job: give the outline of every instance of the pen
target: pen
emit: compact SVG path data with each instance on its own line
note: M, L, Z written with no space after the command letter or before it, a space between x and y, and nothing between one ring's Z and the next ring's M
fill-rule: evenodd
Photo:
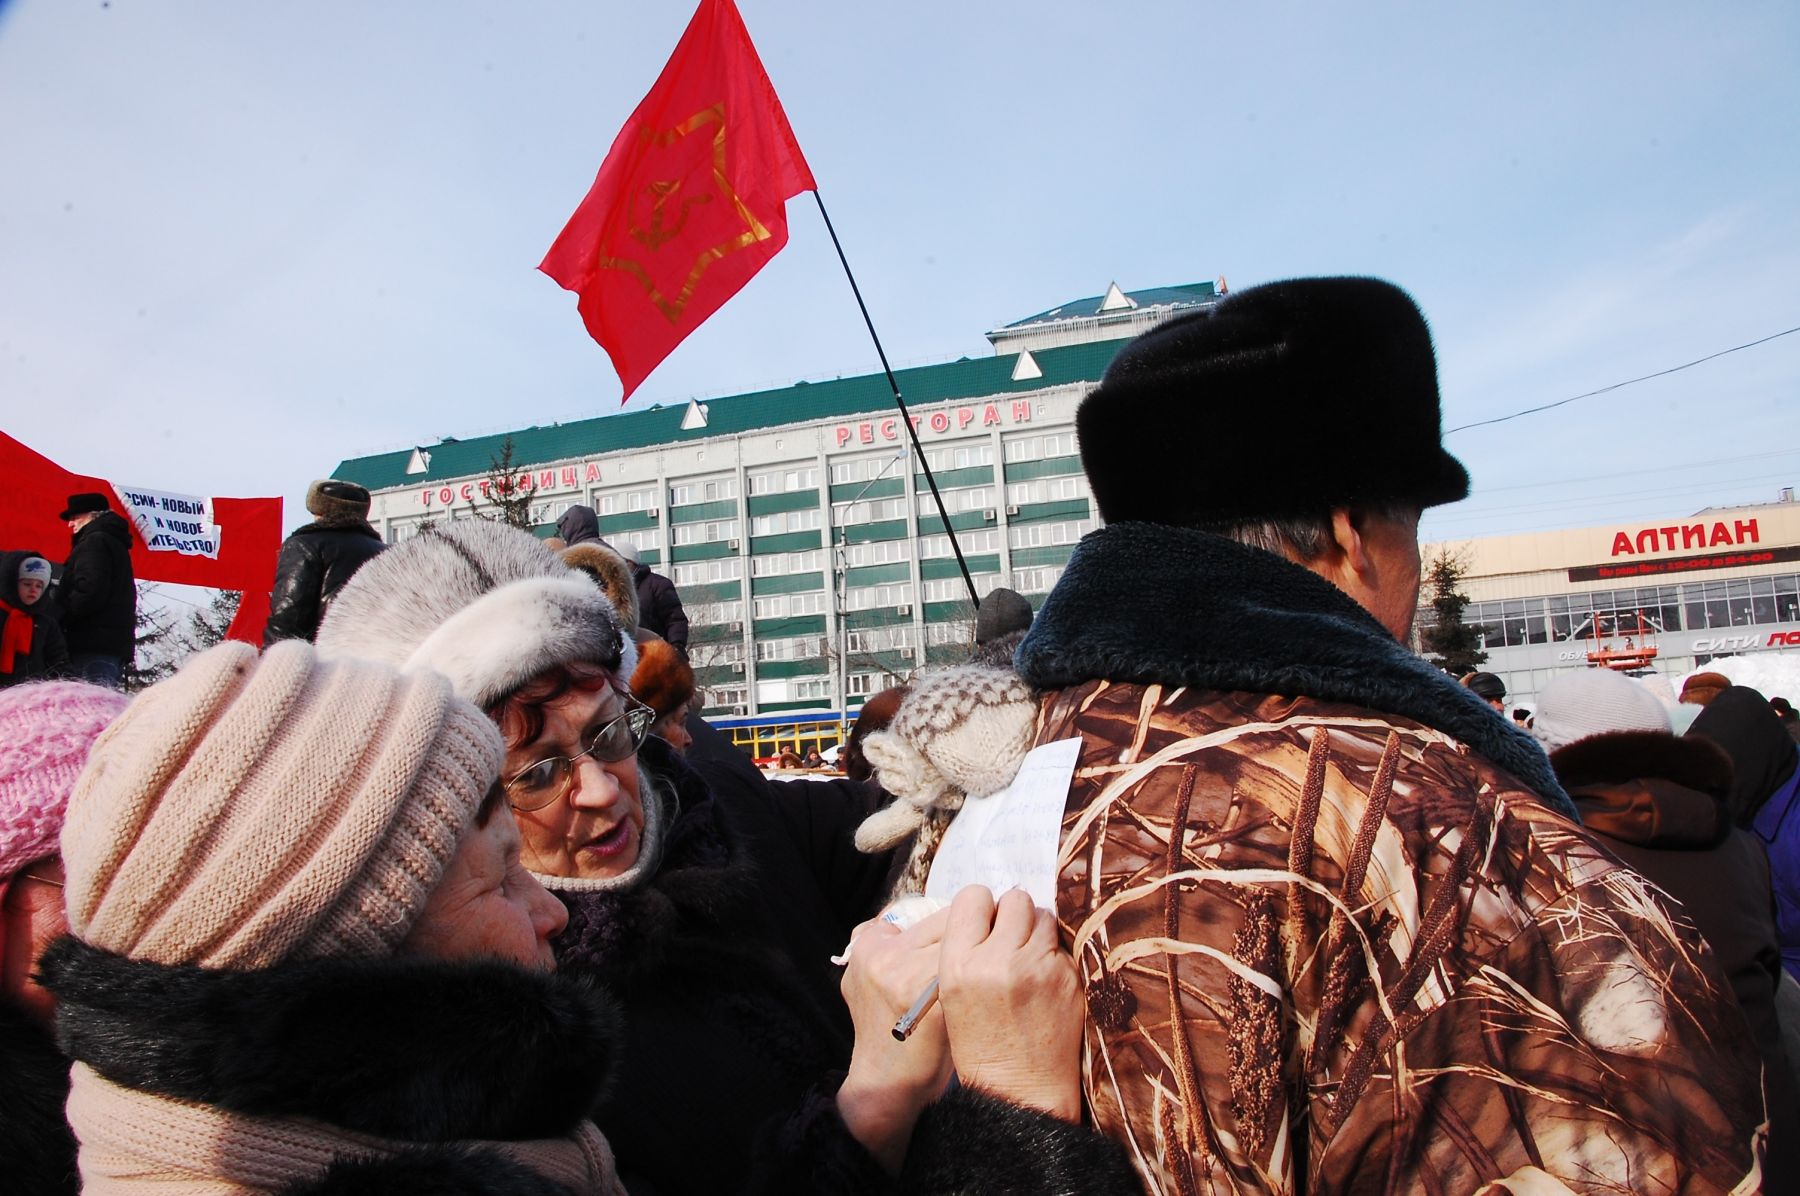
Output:
M892 1031L894 1038L898 1041L904 1042L909 1038L938 996L939 986L939 979L934 977L926 988L894 1025Z

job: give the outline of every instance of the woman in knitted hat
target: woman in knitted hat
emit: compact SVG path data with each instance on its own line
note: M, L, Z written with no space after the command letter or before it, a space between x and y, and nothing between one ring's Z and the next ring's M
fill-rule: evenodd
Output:
M45 952L39 971L58 1002L58 1036L76 1061L66 1115L79 1141L83 1192L102 1195L175 1191L234 1193L443 1192L535 1196L621 1193L606 1142L585 1115L608 1066L610 1013L585 984L554 976L548 939L565 924L563 910L520 866L517 828L496 784L504 749L494 725L433 673L402 674L371 661L320 661L304 641L283 641L259 658L250 646L228 642L189 660L176 676L143 693L97 742L71 800L61 837L69 934Z
M12 687L0 693L0 1158L7 1165L7 1179L25 1193L75 1193L79 1190L75 1141L62 1113L68 1096L70 1061L58 1048L52 1035L55 1001L32 977L44 949L66 929L62 898L64 873L57 846L70 794L95 739L124 708L128 699L116 690L80 682L56 681Z
M50 562L34 552L0 552L0 688L61 673L70 659L60 624L45 596L52 574Z
M620 1081L595 1109L627 1180L669 1195L744 1190L886 1192L902 1164L908 1190L1105 1190L1105 1166L1123 1160L1113 1146L1043 1112L965 1089L939 1101L951 1061L944 1015L933 1010L910 1041L896 1042L890 1028L932 976L949 917L908 929L860 926L875 937L841 981L827 960L879 904L889 860L855 852L851 834L879 795L846 782L764 783L743 756L698 722L695 757L722 752L707 778L732 787L729 800L715 800L707 780L649 731L658 714L628 693L638 651L602 592L527 534L489 522L462 521L437 526L371 561L339 595L317 638L321 652L437 669L496 720L507 744L505 790L520 822L526 864L570 909L570 927L554 944L563 971L601 980L622 1004L627 1038ZM990 905L978 947L999 920ZM1029 993L1006 1008L1034 1009Z

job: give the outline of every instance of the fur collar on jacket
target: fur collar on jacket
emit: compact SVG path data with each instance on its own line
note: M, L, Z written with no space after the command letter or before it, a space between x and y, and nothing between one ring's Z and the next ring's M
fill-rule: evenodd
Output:
M1722 749L1704 739L1653 731L1622 731L1599 734L1567 745L1551 753L1549 759L1564 787L1573 795L1588 827L1627 843L1659 848L1698 849L1716 846L1730 833L1732 825L1725 802L1732 786L1732 762Z
M746 860L735 858L718 823L714 800L704 780L660 739L651 738L640 751L640 759L663 795L645 794L646 800L664 800L668 839L658 868L640 884L625 890L558 892L571 914L568 926L553 944L560 967L597 975L609 985L625 986L660 971L681 938L697 934L717 934L747 923L746 913L757 898L753 873Z
M1274 555L1191 529L1130 522L1111 525L1082 539L1014 658L1021 676L1039 689L1063 688L1098 679L1219 691L1296 696L1343 703L1410 719L1449 735L1532 790L1551 808L1574 820L1578 816L1537 743L1461 685L1398 643L1368 612L1326 580Z
M0 1153L10 1190L47 1196L73 1196L81 1188L76 1169L76 1144L62 1112L69 1093L69 1059L59 1052L50 1033L21 1008L0 997Z
M614 1052L614 1014L608 1002L585 983L496 963L450 963L413 959L297 961L255 971L227 971L135 961L66 937L53 944L39 964L44 983L58 998L58 1035L69 1054L120 1086L251 1115L312 1118L347 1130L420 1143L466 1139L521 1140L565 1135L584 1119L601 1088Z

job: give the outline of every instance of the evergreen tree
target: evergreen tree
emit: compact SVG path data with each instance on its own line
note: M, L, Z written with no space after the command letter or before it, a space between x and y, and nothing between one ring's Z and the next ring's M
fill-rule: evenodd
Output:
M155 586L137 581L136 625L134 631L134 650L131 658L125 662L121 679L123 689L130 694L145 689L172 674L177 667L179 642L175 617L160 603L153 604L150 600L159 596Z
M1441 548L1428 563L1426 574L1432 593L1430 604L1435 614L1435 624L1421 631L1420 638L1431 662L1457 678L1475 670L1488 659L1481 646L1485 626L1466 624L1463 617L1470 600L1457 589L1466 573L1466 564L1461 558Z
M518 484L514 441L509 434L503 441L499 453L491 458L487 476L486 511L471 501L471 511L480 518L502 522L514 527L529 531L533 530L532 505L532 489Z
M241 598L241 592L229 590L212 590L207 605L195 608L189 615L178 638L183 656L205 651L223 640L236 614Z

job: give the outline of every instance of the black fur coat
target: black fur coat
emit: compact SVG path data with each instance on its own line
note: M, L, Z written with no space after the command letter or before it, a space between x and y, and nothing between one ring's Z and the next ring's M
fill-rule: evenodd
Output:
M226 971L134 961L66 937L51 946L39 964L43 982L58 998L58 1036L66 1052L118 1085L251 1115L316 1119L338 1127L418 1144L418 1154L384 1162L348 1161L296 1192L325 1196L368 1192L505 1196L558 1196L563 1190L515 1162L462 1145L470 1139L521 1140L565 1136L584 1118L611 1070L616 1016L605 998L581 981L529 973L508 965L397 959L297 961L255 971Z
M59 1051L50 1033L20 1007L0 998L0 1176L5 1176L4 1190L30 1196L73 1196L81 1188L76 1170L76 1145L62 1113L68 1096L70 1060Z

